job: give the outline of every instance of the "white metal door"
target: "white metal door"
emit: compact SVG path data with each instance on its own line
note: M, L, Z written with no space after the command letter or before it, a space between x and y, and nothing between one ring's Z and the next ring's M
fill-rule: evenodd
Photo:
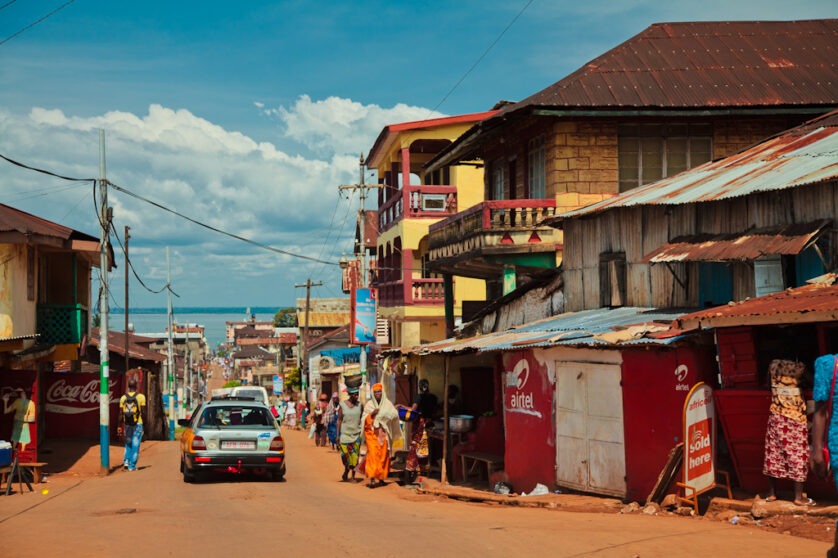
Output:
M620 496L625 496L625 458L620 365L574 362L557 362L556 369L557 468L556 473L557 484L589 492Z

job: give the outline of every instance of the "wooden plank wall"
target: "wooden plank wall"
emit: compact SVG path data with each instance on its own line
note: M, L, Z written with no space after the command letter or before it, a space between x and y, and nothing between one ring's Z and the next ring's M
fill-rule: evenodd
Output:
M829 219L835 221L830 232L829 253L825 254L830 268L834 268L838 259L838 182L833 182L799 187L777 192L760 193L722 201L676 206L655 205L614 209L601 214L565 221L563 261L567 312L598 308L600 304L599 281L600 254L606 252L625 252L627 265L627 305L634 306L670 307L698 306L697 266L689 263L659 264L651 265L643 263L644 256L678 236L706 233L711 234L744 232L749 229ZM734 297L740 300L754 295L753 263L749 262L731 263L734 280Z

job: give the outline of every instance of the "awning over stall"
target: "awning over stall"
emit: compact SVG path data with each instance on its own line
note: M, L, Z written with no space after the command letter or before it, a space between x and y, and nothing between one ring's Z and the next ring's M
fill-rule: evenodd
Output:
M643 257L645 263L657 263L691 261L711 261L715 262L734 261L751 261L768 255L796 255L812 245L831 223L828 219L815 222L752 230L740 233L712 235L708 234L684 236L676 238Z

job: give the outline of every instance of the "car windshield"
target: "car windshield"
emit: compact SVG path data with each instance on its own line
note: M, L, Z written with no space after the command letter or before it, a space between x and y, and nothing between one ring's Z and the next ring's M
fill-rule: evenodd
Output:
M231 406L208 407L202 413L198 423L198 427L207 428L235 428L252 426L267 427L274 427L275 423L273 417L266 408L243 405L239 406L229 405Z

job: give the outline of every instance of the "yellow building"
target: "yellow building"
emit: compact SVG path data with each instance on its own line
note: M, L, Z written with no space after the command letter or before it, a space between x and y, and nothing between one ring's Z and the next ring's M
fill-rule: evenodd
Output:
M412 346L445 338L451 332L446 332L446 311L451 322L462 315L463 300L485 300L485 284L483 280L433 274L428 269L429 253L428 234L430 225L457 213L459 208L473 207L484 199L483 164L473 161L464 161L426 173L423 166L473 125L493 115L496 111L478 113L391 125L384 128L370 151L366 163L368 168L376 169L381 187L378 192L378 235L376 247L376 275L374 283L378 290L378 317L389 321L391 346ZM446 298L453 303L446 308ZM447 289L453 296L445 297Z

